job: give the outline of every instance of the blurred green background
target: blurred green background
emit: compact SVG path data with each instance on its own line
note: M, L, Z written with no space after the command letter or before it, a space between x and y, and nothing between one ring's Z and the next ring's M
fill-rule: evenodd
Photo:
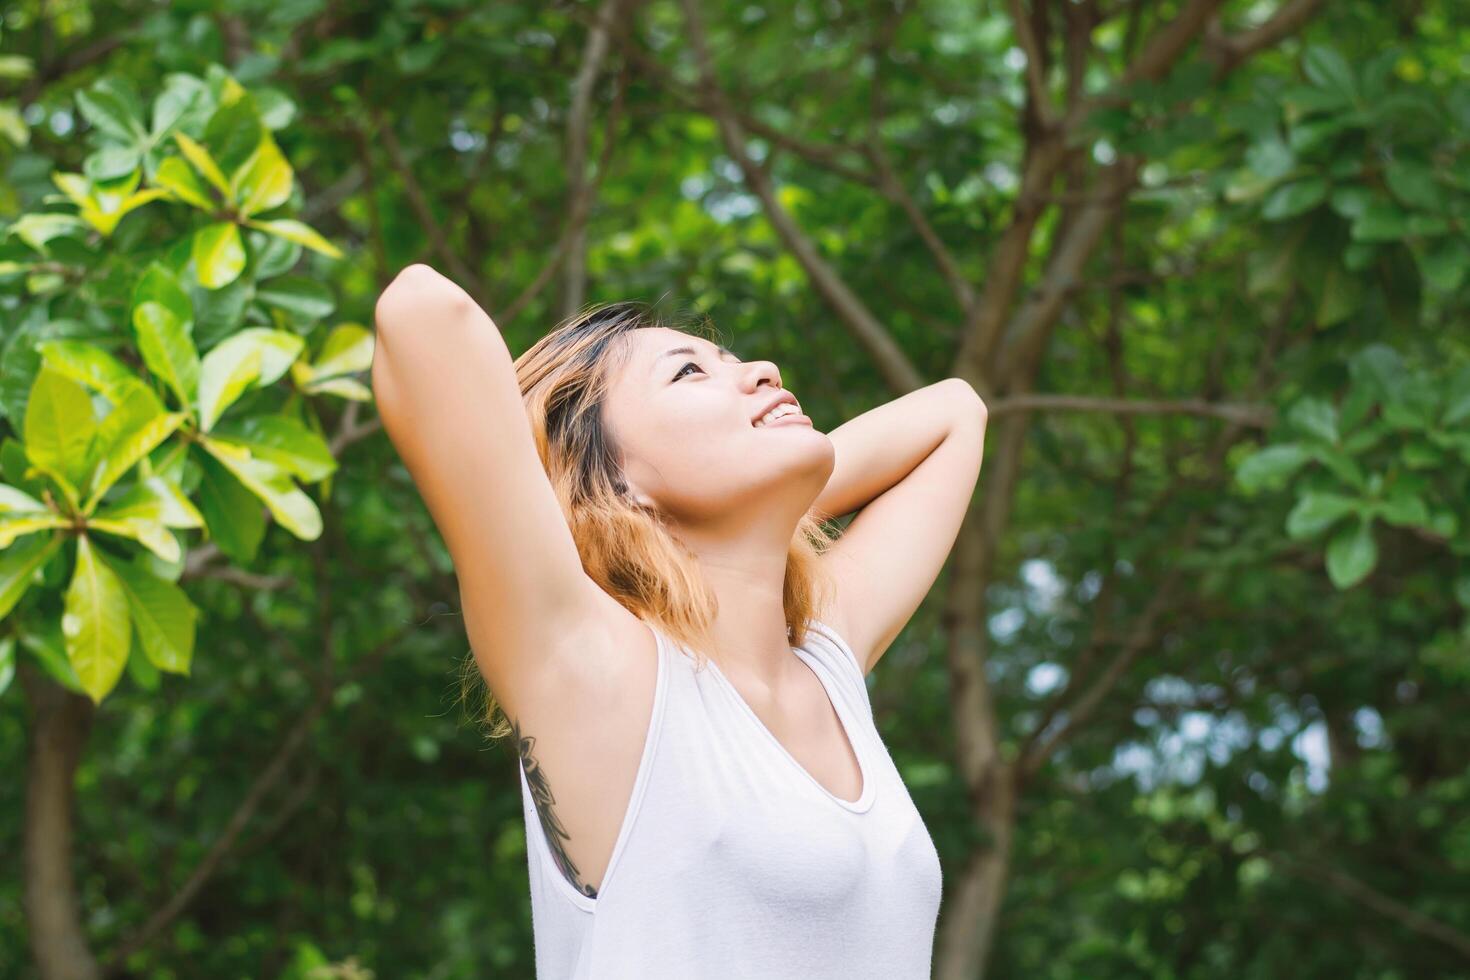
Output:
M745 357L772 358L822 430L941 377L967 377L991 406L985 469L949 568L870 678L879 726L938 845L946 881L934 959L936 978L1470 978L1470 151L1470 8L1460 0L786 0L780 3L235 0L159 3L18 0L0 11L0 760L0 977L531 977L533 960L521 803L511 747L484 741L473 707L455 701L466 642L449 555L375 418L367 377L375 296L405 264L428 262L473 293L518 352L586 302L642 298L673 314L706 313Z

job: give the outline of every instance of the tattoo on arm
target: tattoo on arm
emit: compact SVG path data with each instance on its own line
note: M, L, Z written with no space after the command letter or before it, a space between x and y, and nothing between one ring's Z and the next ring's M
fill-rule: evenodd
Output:
M520 759L545 838L558 867L577 891L591 899L597 896L597 888L579 881L579 872L565 849L564 842L570 836L552 810L554 799L545 775L531 754L536 738L521 735L518 722L511 721L512 733L518 748Z

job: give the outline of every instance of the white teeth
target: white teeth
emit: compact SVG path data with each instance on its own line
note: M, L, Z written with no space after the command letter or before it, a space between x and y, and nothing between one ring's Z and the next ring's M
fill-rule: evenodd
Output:
M793 404L787 403L782 403L764 415L755 423L756 427L760 427L788 414L799 412L799 408Z

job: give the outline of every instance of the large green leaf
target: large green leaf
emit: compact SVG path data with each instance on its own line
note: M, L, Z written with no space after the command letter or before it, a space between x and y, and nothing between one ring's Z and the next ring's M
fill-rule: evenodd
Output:
M259 145L247 161L234 175L232 182L233 195L239 203L239 213L246 218L277 207L289 199L293 184L293 170L274 140L267 134L262 134Z
M198 491L200 509L205 518L209 537L224 554L240 565L249 563L257 553L266 529L266 511L259 499L241 484L239 480L207 453L196 454L201 473Z
M1236 471L1236 479L1242 487L1250 491L1279 488L1313 456L1305 447L1295 443L1285 443L1267 447L1256 452L1242 461Z
M1287 531L1289 536L1295 539L1311 537L1326 529L1343 517L1361 510L1363 505L1355 498L1333 493L1309 492L1301 497L1287 518Z
M298 244L334 258L343 258L343 253L319 233L301 221L294 219L285 219L265 220L251 219L244 222L249 226Z
M142 389L118 404L103 421L94 442L94 457L91 474L86 485L90 491L82 509L88 512L113 484L178 428L188 416L186 412L159 412L156 397Z
M185 322L169 307L158 301L145 300L133 308L133 324L140 352L150 372L168 386L182 406L192 406L198 398L200 359Z
M279 379L299 356L304 347L304 340L297 334L266 328L248 328L227 338L204 356L199 385L200 428L204 431L210 431L223 412L252 384L268 385Z
M65 539L62 534L31 537L5 551L0 557L0 620L7 616L23 596L35 578L37 572L60 547Z
M216 205L204 183L200 181L194 170L180 157L168 157L161 164L153 179L158 186L166 190L179 200L201 210L213 211Z
M216 426L212 433L213 439L233 443L249 450L252 456L274 463L308 483L320 482L336 470L337 464L326 441L295 418L279 415L263 415L240 420L228 420Z
M246 449L206 437L200 444L242 484L265 503L276 521L301 540L313 540L320 536L322 528L320 511L308 495L293 483L287 470L268 461L252 457Z
M107 559L107 563L115 574L125 594L131 619L148 660L160 670L185 675L189 674L199 611L178 586L159 578L137 563Z
M1347 589L1363 580L1373 569L1376 564L1378 554L1370 520L1361 519L1339 530L1332 538L1327 549L1326 564L1330 579L1340 589Z
M98 704L113 689L125 666L130 644L131 628L125 593L115 573L98 556L96 546L85 534L77 538L77 558L72 580L66 593L62 625L67 654L86 693Z
M83 386L49 367L43 367L31 388L24 424L24 439L27 455L32 464L57 480L63 491L74 505L79 502L78 488L86 476L90 446L98 427L90 395Z
M205 288L215 289L233 282L245 267L246 257L238 226L232 222L219 222L203 227L194 233L192 253L198 280Z

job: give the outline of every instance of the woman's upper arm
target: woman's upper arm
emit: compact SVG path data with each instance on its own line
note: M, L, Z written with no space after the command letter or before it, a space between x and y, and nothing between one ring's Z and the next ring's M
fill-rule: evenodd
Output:
M984 404L968 385L957 380L955 388L960 394L950 432L908 475L862 508L822 557L836 582L836 602L828 617L864 663L864 674L872 669L929 592L953 546L973 495L983 456L987 414Z
M492 319L461 288L425 265L407 267L379 298L375 313L378 334L372 371L375 399L384 427L412 477L450 551L459 580L467 630L479 664L500 700L513 700L532 663L543 663L574 619L598 614L597 585L586 575L567 524L538 455L516 379L512 356ZM513 652L536 651L530 658Z

